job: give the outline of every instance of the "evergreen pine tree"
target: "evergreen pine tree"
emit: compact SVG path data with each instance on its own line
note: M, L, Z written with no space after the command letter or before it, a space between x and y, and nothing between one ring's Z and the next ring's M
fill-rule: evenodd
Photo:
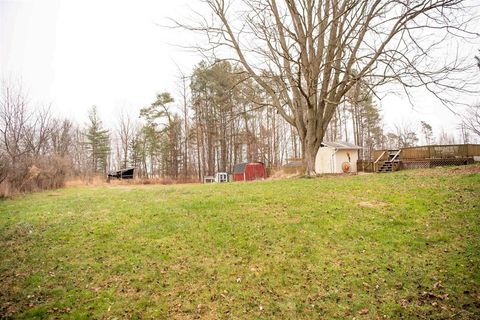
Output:
M86 133L86 148L89 153L89 157L91 161L91 168L93 173L101 173L106 174L107 170L107 163L108 157L110 153L110 140L109 131L103 128L102 121L99 119L96 106L93 106L89 112L89 121Z

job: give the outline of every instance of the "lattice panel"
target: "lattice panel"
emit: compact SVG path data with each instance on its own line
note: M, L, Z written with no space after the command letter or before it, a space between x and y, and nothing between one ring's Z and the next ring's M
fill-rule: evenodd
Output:
M426 160L428 161L403 161L401 162L402 164L401 168L404 169L415 169L426 168L430 168L430 161Z
M473 158L456 158L454 159L434 159L430 160L431 166L441 166L460 165L465 165L474 163Z
M439 166L465 165L474 163L473 158L448 158L444 159L438 159L416 160L402 160L402 168L406 169L427 168Z

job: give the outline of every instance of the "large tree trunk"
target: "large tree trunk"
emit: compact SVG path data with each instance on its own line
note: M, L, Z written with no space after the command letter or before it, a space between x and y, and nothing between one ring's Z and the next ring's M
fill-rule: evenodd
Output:
M315 164L316 155L318 151L318 148L316 148L312 145L307 145L305 149L304 156L304 160L306 168L306 174L310 176L315 175L316 175Z
M454 55L436 68L431 67L437 59L432 53L444 44L435 35L448 40L460 40L470 38L471 34L464 19L450 19L448 14L457 14L464 9L462 0L419 0L409 1L407 6L403 1L344 0L324 1L285 1L276 0L240 1L251 14L241 16L229 14L232 7L227 0L204 0L218 19L212 19L212 23L187 26L190 30L203 31L208 35L209 47L214 53L218 47L232 48L236 54L234 59L240 62L248 74L266 93L279 114L291 125L297 129L303 145L303 153L308 174L314 174L314 159L329 123L338 105L359 81L368 80L371 88L394 81L400 84L406 89L425 86L445 104L454 103L449 92L474 90L475 81L463 80L458 74L455 78L449 75L468 69L468 59ZM358 117L352 119L356 131L354 138L359 142ZM444 34L447 30L455 30L450 37ZM429 31L434 37L428 37Z
M318 141L316 136L308 132L302 140L302 152L307 175L312 176L316 175L317 173L315 168L315 164L316 156L318 152L321 142Z

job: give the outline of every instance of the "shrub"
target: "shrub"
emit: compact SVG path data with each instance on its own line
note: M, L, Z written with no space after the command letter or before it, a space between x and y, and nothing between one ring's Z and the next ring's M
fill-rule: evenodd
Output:
M48 156L33 160L24 160L14 164L2 166L2 162L0 160L0 175L4 175L4 179L0 184L0 195L4 197L13 195L17 193L30 192L52 189L60 188L64 186L70 167L70 162L67 158L56 156Z

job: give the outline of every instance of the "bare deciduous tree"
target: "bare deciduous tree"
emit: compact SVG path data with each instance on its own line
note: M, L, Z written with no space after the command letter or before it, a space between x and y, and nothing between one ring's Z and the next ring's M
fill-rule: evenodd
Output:
M480 105L476 105L468 108L466 113L462 118L462 125L468 130L480 138Z
M2 151L11 161L11 163L14 167L18 162L18 158L29 152L28 145L25 141L29 130L30 132L30 120L31 114L28 109L25 95L21 87L17 88L8 83L3 83L2 90L2 96L0 102L0 132L2 136Z
M402 123L400 124L396 124L395 127L395 135L398 137L397 148L403 148L416 146L419 140L417 136L418 129L412 127L411 123Z
M120 150L119 159L121 163L121 167L124 168L128 167L129 155L129 146L130 142L133 138L134 130L134 124L131 116L123 110L120 113L118 120L118 126L116 130L116 133L119 139L120 146Z
M412 0L408 1L388 0L247 0L231 2L224 0L204 0L213 14L211 21L204 17L195 25L187 25L176 21L176 26L204 33L208 38L209 45L200 48L205 54L207 50L218 58L227 58L241 63L247 72L263 89L270 97L271 103L289 124L295 127L301 140L304 159L309 173L314 174L315 157L326 132L328 125L338 106L357 82L364 79L372 87L392 82L400 83L408 94L411 88L424 87L448 106L451 102L447 93L451 90L470 92L469 82L455 75L473 66L459 56L442 51L445 43L455 39L476 37L466 29L470 19L467 13L468 0Z
M49 107L43 108L36 108L36 112L32 110L25 93L20 85L4 82L0 90L0 195L7 195L18 192L57 188L63 186L71 164L69 153L71 146L71 123L67 121L61 122L54 118Z

